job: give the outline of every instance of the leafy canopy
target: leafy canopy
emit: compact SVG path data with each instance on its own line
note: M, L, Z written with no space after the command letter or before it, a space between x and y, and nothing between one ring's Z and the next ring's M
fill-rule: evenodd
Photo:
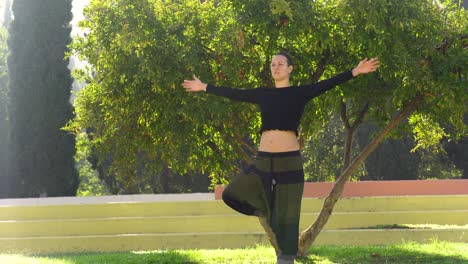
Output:
M83 129L88 129L94 153L102 160L112 155L112 172L123 180L134 177L140 153L144 153L147 161L163 160L172 169L181 173L193 170L212 173L214 183L223 182L249 160L258 141L260 122L256 106L232 102L204 94L187 94L180 86L181 82L195 74L204 82L246 88L272 85L269 69L270 57L280 50L288 51L296 61L292 80L294 84L309 83L354 67L361 58L379 56L383 65L378 72L349 82L318 98L307 106L302 122L301 137L305 142L313 140L315 134L329 119L332 111L338 111L340 100L348 100L353 107L352 116L368 102L373 119L383 125L406 101L423 92L427 99L416 115L426 119L413 117L410 123L416 130L424 130L421 121L453 127L450 135L463 135L466 131L461 118L466 111L466 72L467 54L461 36L467 34L467 13L449 2L444 6L439 6L430 1L343 0L339 1L289 1L285 0L233 1L92 0L84 12L86 19L79 24L88 32L85 37L75 39L71 47L72 51L88 62L90 66L75 73L88 84L78 95L76 103L76 117L67 128L77 133ZM146 165L148 170L159 171L158 166Z

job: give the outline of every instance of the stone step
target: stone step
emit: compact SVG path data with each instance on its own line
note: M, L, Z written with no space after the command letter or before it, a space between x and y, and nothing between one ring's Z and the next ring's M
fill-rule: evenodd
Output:
M0 221L0 237L29 237L52 236L91 235L110 235L122 233L132 233L136 234L151 233L181 233L228 232L259 232L263 231L256 217L250 217L238 214L223 215L181 216L147 217L127 217L63 219L7 221ZM370 212L338 212L333 214L325 227L327 229L361 228L379 225L404 224L429 224L452 225L468 225L468 210L460 210L456 211L444 211ZM300 229L305 229L314 221L318 214L302 213L301 218Z
M81 236L56 236L12 238L0 238L0 252L5 253L23 253L34 252L35 254L94 252L139 251L176 249L229 248L243 248L268 243L264 234L260 232L212 232L210 233L183 233L151 234L128 234ZM417 229L413 230L401 229L378 230L360 229L352 230L324 230L317 239L315 245L386 245L412 241L423 243L430 242L434 240L468 243L468 234L465 229L439 229L435 230Z
M0 220L32 220L55 219L96 218L121 217L144 217L222 215L233 214L233 210L228 207L220 200L200 200L196 200L168 201L152 201L144 200L130 201L121 199L114 202L99 200L99 196L92 200L77 200L80 202L67 202L67 199L61 205L58 198L44 198L48 199L58 199L48 203L39 199L35 202L18 201L23 199L11 199L8 203L4 201L0 204ZM417 196L395 197L357 197L340 199L335 206L334 213L341 212L375 212L398 211L411 211L418 210L422 211L461 210L468 210L468 195L449 195L445 196ZM320 211L324 198L303 198L302 203L302 213L316 213Z

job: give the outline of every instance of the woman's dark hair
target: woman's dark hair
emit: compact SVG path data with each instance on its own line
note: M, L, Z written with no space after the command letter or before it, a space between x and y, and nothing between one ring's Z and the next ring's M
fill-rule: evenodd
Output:
M279 52L275 54L275 56L279 55L284 56L287 60L288 66L294 65L293 64L293 62L291 57L288 53L284 52Z

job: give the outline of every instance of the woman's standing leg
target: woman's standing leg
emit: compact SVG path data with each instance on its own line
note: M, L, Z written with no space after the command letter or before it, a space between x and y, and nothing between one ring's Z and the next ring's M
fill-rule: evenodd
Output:
M299 223L304 182L304 177L302 159L299 151L275 153L260 152L256 155L265 162L258 163L254 169L256 175L259 175L262 180L264 189L268 202L268 206L271 213L267 219L259 219L277 253L278 259L278 263L293 263L293 260L297 253L299 232Z
M274 177L273 196L272 208L271 225L275 233L281 253L278 257L278 263L292 263L297 253L298 248L299 226L302 199L304 184L304 176L302 164L302 159L299 153L284 152L273 159L272 169Z

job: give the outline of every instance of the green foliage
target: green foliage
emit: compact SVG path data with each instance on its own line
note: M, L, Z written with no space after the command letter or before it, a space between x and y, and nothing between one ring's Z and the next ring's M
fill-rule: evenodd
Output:
M283 19L293 19L293 16L290 4L288 1L284 0L272 0L271 3L271 13L274 15L278 15L282 16Z
M417 150L420 157L420 162L418 162L418 179L444 179L463 178L463 170L457 167L455 162L451 160L449 155L439 146L435 146L437 147Z
M364 180L411 180L418 179L418 170L421 163L421 158L419 153L413 153L410 151L415 142L407 135L404 135L397 139L389 138L380 144L378 148L372 153L368 157L365 162L365 176L360 179ZM362 125L356 135L356 139L357 143L361 149L368 145L379 128L370 121L368 121Z
M14 1L12 9L15 17L9 28L9 40L10 54L8 58L10 103L8 108L10 116L11 134L10 148L11 153L10 174L12 178L11 187L11 197L37 197L41 195L54 196L75 196L78 183L78 178L73 162L75 137L60 129L73 117L72 110L69 100L72 81L68 67L68 60L64 60L66 46L70 41L71 0L56 1L52 0L38 1L32 0Z
M305 180L309 182L330 181L336 181L336 177L340 174L343 168L343 152L344 140L342 135L343 133L343 124L335 114L324 127L318 127L311 138L303 148ZM358 171L350 180L357 180L366 174L362 166ZM359 151L359 144L354 144L353 148L355 152Z
M409 124L413 126L413 130L416 143L416 146L412 149L412 153L413 152L420 148L428 148L438 144L443 137L447 136L447 135L438 123L434 122L430 116L420 113L416 113L408 118Z
M453 162L456 168L462 171L462 179L468 179L468 162L466 162L468 159L468 136L466 136L458 141L448 140L442 144L451 162ZM465 116L466 119L468 117L468 113Z
M76 133L88 128L91 149L99 165L107 164L105 174L114 176L120 183L136 183L140 175L157 175L166 167L181 174L192 172L210 173L214 183L224 183L248 163L258 142L259 116L255 107L203 94L186 94L179 84L196 73L204 82L247 88L272 85L269 69L270 57L279 50L289 51L296 62L292 82L298 84L308 83L354 67L361 58L379 56L383 65L378 73L358 78L316 99L306 107L300 134L301 140L307 144L320 139L332 116L338 113L340 100L349 101L349 116L352 121L365 104L369 104L369 114L378 126L382 126L407 101L420 92L428 98L417 112L436 117L433 122L454 127L449 136L459 136L466 132L461 118L466 109L466 71L467 55L460 36L466 35L467 13L450 4L440 7L429 1L388 1L384 0L308 1L166 1L94 0L84 11L86 19L79 24L89 33L70 44L71 51L90 63L89 67L76 72L77 76L88 83L76 99L76 117L66 128ZM320 156L308 155L313 160ZM322 178L329 178L329 172Z
M110 194L105 185L98 177L96 171L92 167L88 159L91 153L91 151L88 143L87 145L88 138L86 133L81 133L76 136L76 153L74 157L76 167L78 172L79 178L79 185L77 191L77 196L97 196L108 195Z

